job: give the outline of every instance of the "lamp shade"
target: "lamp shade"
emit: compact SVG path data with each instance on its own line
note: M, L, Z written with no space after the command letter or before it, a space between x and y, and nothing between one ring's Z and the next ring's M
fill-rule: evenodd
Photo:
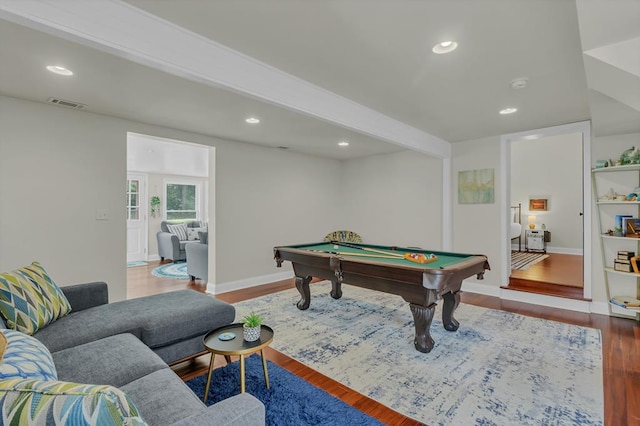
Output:
M529 227L530 229L534 229L535 228L536 216L534 215L529 215L528 218Z

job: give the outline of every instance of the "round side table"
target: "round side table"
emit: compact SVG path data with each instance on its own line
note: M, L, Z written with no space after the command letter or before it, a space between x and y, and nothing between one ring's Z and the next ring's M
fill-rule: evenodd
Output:
M259 351L262 361L266 387L269 388L269 381L265 355L263 349L269 345L273 339L274 333L272 329L265 325L261 325L261 329L260 338L253 342L248 342L243 339L243 327L242 323L234 323L214 330L205 335L204 340L205 347L211 354L210 363L203 401L206 403L209 391L211 378L216 354L227 356L239 356L240 360L240 389L241 393L245 393L245 356ZM223 340L219 337L232 332L236 336L229 340Z

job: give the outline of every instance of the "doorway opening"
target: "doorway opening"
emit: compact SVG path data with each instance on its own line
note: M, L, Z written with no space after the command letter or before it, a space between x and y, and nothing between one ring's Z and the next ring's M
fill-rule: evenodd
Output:
M507 201L505 227L509 227L505 255L506 264L503 289L542 295L590 301L591 293L590 269L583 259L590 259L590 234L588 212L585 206L590 206L590 162L589 158L590 135L588 122L583 122L503 136L503 157L506 161L505 197Z
M151 274L172 282L164 283L171 289L189 288L195 276L199 284L206 287L209 282L214 282L214 252L215 247L213 190L215 186L213 182L215 159L215 148L187 142L134 133L127 133L127 277L135 269L139 276L142 272L150 276L148 280L137 277L135 281L144 284L153 280ZM197 250L198 274L189 275L188 260L186 254L186 244L201 243L207 250ZM127 298L138 297L139 291L127 284ZM175 237L170 234L169 225L180 225L175 227ZM185 285L176 287L172 281L179 280ZM203 233L212 244L200 240ZM173 274L163 275L166 268L170 269ZM185 226L185 232L179 231Z

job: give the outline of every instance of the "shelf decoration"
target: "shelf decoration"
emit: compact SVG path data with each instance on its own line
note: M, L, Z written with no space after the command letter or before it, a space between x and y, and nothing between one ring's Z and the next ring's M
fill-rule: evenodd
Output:
M624 151L620 158L620 165L640 164L640 150L634 147Z

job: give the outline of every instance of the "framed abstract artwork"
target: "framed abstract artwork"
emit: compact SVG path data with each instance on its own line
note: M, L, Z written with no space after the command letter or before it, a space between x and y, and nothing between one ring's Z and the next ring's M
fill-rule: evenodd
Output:
M548 209L548 199L544 198L533 198L529 200L529 210L532 211L547 211Z
M458 204L489 204L494 203L494 188L495 184L494 175L494 169L478 169L458 172Z

